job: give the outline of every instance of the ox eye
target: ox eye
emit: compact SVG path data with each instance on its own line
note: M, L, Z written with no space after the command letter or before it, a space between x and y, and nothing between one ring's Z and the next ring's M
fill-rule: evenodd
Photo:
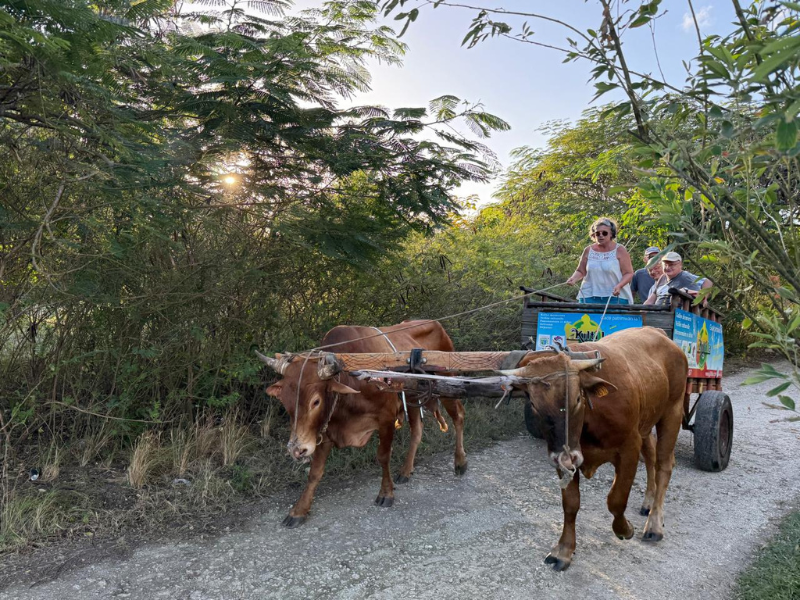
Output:
M317 398L313 401L312 406L312 408L314 408L318 407L320 403L320 399L318 398Z

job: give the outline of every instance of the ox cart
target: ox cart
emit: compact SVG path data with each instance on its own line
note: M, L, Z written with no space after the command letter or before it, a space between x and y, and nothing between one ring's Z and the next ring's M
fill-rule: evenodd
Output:
M594 341L621 329L649 326L661 329L684 351L690 365L684 394L682 427L694 434L694 454L697 467L707 471L722 471L728 466L733 437L733 411L729 397L721 389L723 353L721 314L711 308L693 305L693 297L673 289L670 306L622 305L586 305L547 293L539 294L539 300L526 296L522 316L522 352L448 352L417 349L390 353L324 353L318 367L325 378L343 370L360 378L378 382L417 399L431 396L507 398L512 394L512 383L504 376L473 378L454 377L455 374L495 371L513 368L527 352L536 352L555 347L568 348L571 343ZM528 431L536 437L541 437L529 403L525 403L525 421Z
M733 412L730 398L721 390L724 347L721 323L722 315L712 308L693 304L694 297L673 288L670 305L597 305L583 304L545 292L526 296L523 307L521 334L522 346L536 351L552 345L564 346L574 342L591 341L625 328L648 326L660 328L683 349L689 362L689 372L686 384L682 428L693 432L695 464L702 470L721 471L728 465L733 439ZM540 437L530 406L526 404L525 409L526 426L532 435ZM523 291L531 293L532 289L521 287Z

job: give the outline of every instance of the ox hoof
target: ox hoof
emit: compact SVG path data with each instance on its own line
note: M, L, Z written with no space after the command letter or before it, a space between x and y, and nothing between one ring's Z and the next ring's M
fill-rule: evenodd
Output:
M393 497L383 496L378 496L374 502L377 506L385 508L391 507L393 505L394 499Z
M640 515L645 516L649 516L650 512L650 508L645 506L642 506L639 512L640 512Z
M467 470L467 464L466 462L462 465L455 465L455 467L454 471L456 476L461 476L465 474Z
M296 528L303 524L306 520L308 516L297 516L287 515L287 517L283 520L282 524L283 526L291 529Z
M410 481L410 476L406 476L401 474L399 474L395 477L394 482L397 484L404 484Z
M657 542L663 540L663 534L661 533L651 532L647 531L649 532L645 532L642 539L646 542Z
M545 564L551 564L553 569L558 572L566 570L570 565L571 561L562 559L555 556L549 553L545 559Z
M630 523L626 521L626 525L618 530L618 528L613 528L615 534L618 539L623 540L627 540L631 539L634 535L635 531L633 527Z

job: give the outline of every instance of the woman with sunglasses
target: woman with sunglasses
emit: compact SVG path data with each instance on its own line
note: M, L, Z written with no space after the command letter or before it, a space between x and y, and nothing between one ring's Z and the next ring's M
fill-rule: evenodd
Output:
M578 267L567 283L573 285L583 279L577 300L582 303L613 304L633 304L633 296L629 285L634 273L630 256L624 246L616 243L617 225L614 220L607 218L599 218L591 225L590 233L594 243L584 248Z

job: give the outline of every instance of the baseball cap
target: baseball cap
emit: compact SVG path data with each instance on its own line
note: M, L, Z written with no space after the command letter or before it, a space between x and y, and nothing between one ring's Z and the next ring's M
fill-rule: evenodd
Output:
M652 247L648 247L645 251L645 255L656 254L660 252L660 248L653 246Z
M672 251L674 252L669 252L665 254L662 258L662 261L674 262L678 261L682 261L682 257L679 253Z

